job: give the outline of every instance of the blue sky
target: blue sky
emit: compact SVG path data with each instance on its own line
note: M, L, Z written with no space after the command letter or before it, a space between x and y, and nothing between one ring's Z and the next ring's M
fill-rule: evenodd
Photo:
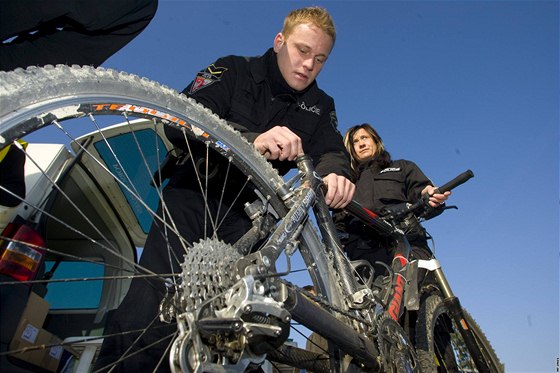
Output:
M436 184L441 184L468 168L474 171L476 177L453 193L449 203L459 207L428 223L427 228L436 239L436 252L455 292L486 333L509 372L551 372L556 370L559 356L559 121L559 7L556 1L180 1L162 0L154 20L142 34L106 62L104 66L135 73L181 91L194 77L196 72L224 54L259 55L270 47L287 11L305 5L322 5L333 15L338 31L336 46L318 80L319 86L335 98L341 133L354 124L370 122L378 129L393 157L414 160Z

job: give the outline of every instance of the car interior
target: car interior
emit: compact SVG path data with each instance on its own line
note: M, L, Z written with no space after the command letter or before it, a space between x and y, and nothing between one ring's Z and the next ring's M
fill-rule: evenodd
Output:
M130 131L131 125L123 124L108 127L102 136L98 133L85 135L72 145L73 154L63 146L54 147L50 144L29 144L29 153L40 159L52 159L38 172L34 161L26 161L26 179L29 204L21 204L14 219L29 225L44 239L46 250L40 269L35 278L51 281L32 285L2 286L2 327L9 322L13 326L2 333L2 352L9 349L10 335L14 334L31 290L48 302L49 309L42 328L68 343L66 357L62 359L56 371L68 371L64 361L75 355L76 359L84 351L94 354L102 341L89 342L86 337L102 335L105 325L127 292L131 279L121 277L130 276L134 273L133 263L137 263L140 250L150 227L151 216L147 209L132 196L132 192L140 194L150 209L155 212L158 201L157 190L150 184L153 174L171 147L164 137L156 133L150 121L138 120L133 135ZM49 371L12 356L0 360L2 371ZM161 147L141 155L137 143L150 142L146 149L153 149L154 137ZM6 317L5 309L20 309ZM14 280L2 274L2 281ZM114 175L121 180L116 182ZM147 161L150 171L145 167Z

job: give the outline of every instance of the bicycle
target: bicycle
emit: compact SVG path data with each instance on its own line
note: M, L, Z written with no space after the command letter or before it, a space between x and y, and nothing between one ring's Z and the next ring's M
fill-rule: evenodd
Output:
M440 263L432 253L430 259L411 259L411 249L406 238L406 232L431 213L428 203L428 195L413 204L407 203L388 208L379 215L361 206L354 201L345 210L382 235L395 237L393 261L386 276L377 278L379 284L373 285L374 270L369 263L356 263L355 267L367 267L365 279L387 311L390 317L401 324L407 331L407 335L413 339L421 371L453 372L458 371L498 372L505 370L491 345L478 325L466 310L460 304L444 274ZM474 176L470 169L438 188L441 193L451 190L464 183ZM420 278L419 269L424 269L428 273ZM386 227L389 221L391 228Z
M102 264L104 284L98 308L77 311L53 310L43 327L65 340L60 344L70 350L79 345L74 337L86 329L82 342L109 336L96 337L95 329L103 328L110 314L122 298L132 277L157 279L167 285L168 294L160 306L160 319L176 329L159 364L169 364L173 372L205 372L248 371L263 367L267 361L316 372L345 371L416 371L420 368L414 347L404 329L392 318L371 288L357 280L354 267L345 257L322 192L322 180L314 173L310 159L303 157L298 160L299 173L286 182L253 147L224 121L193 101L157 83L121 72L87 67L56 66L0 73L0 148L37 130L52 127L69 138L74 154L55 175L48 175L50 194L39 202L28 196L16 214L25 216L25 224L44 235L44 243L37 244L2 233L4 243L40 252L38 263L53 262L45 277L35 271L27 281L1 281L0 290L11 286L52 286L59 264L80 259L85 263ZM155 211L164 181L165 161L175 157L191 162L203 194L208 192L209 181L215 175L210 160L217 156L225 167L219 171L224 183L217 190L226 193L229 172L242 173L246 178L242 191L235 191L237 198L249 191L253 199L245 201L245 210L254 225L239 241L228 245L211 234L194 243L184 242L185 258L175 258L181 265L181 273L161 274L150 273L136 264L135 247L140 246L147 232L137 228L156 222L162 226L163 234L178 233L172 221L161 218ZM325 350L299 348L286 343L296 321L328 340ZM203 153L178 154L163 136L163 126L174 126L183 132L188 149L201 148ZM312 294L289 281L292 263L299 255L306 278L316 291ZM389 234L398 233L389 222L371 223ZM129 148L119 148L117 138L122 134L127 136ZM209 226L216 228L221 222L205 214ZM94 132L81 136L72 134L87 126ZM14 356L21 351L0 351L1 356ZM120 126L106 128L105 124L114 124L116 118L124 123ZM81 318L79 323L61 322ZM36 162L27 150L28 161ZM153 150L144 149L149 142Z

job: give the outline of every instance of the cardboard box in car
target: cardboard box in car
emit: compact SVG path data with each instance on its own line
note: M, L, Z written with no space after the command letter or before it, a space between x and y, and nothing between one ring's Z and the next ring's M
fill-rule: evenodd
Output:
M30 323L40 329L43 325L49 310L50 306L48 302L43 298L31 291L29 298L23 313L20 320L20 327L24 318Z
M62 357L63 349L60 345L61 341L60 339L42 328L49 309L48 302L36 294L32 292L29 299L15 334L10 344L10 351L24 350L21 352L10 355L13 357L30 363L54 372L56 371ZM43 348L35 348L39 346Z
M18 330L10 346L10 351L24 350L23 352L15 353L10 356L30 363L53 372L56 372L63 354L64 348L60 345L62 341L57 337L51 333L43 329L37 329L30 323L26 320L19 325L24 328ZM29 341L34 340L34 342Z

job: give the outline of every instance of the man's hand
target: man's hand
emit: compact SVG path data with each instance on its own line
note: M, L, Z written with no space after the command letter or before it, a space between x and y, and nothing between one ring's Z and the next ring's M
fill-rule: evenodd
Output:
M300 138L288 128L283 126L277 126L261 134L255 139L254 144L257 150L269 160L289 160L291 161L304 154ZM349 180L342 176L332 173L322 179L327 187L327 192L325 196L326 202L331 208L343 208L351 201L355 190L355 185Z
M437 189L433 186L429 185L425 187L421 193L422 195L427 194L430 196L429 199L429 205L434 208L444 203L448 198L451 193L450 191L445 192L444 194L438 193L433 194L436 190Z
M287 127L281 126L277 126L261 134L255 139L254 144L257 150L269 160L290 160L290 161L294 160L299 156L304 154L302 147L301 139Z
M323 181L327 188L327 192L325 196L326 203L329 207L339 209L343 208L351 202L355 189L355 185L345 177L332 173L323 178Z

